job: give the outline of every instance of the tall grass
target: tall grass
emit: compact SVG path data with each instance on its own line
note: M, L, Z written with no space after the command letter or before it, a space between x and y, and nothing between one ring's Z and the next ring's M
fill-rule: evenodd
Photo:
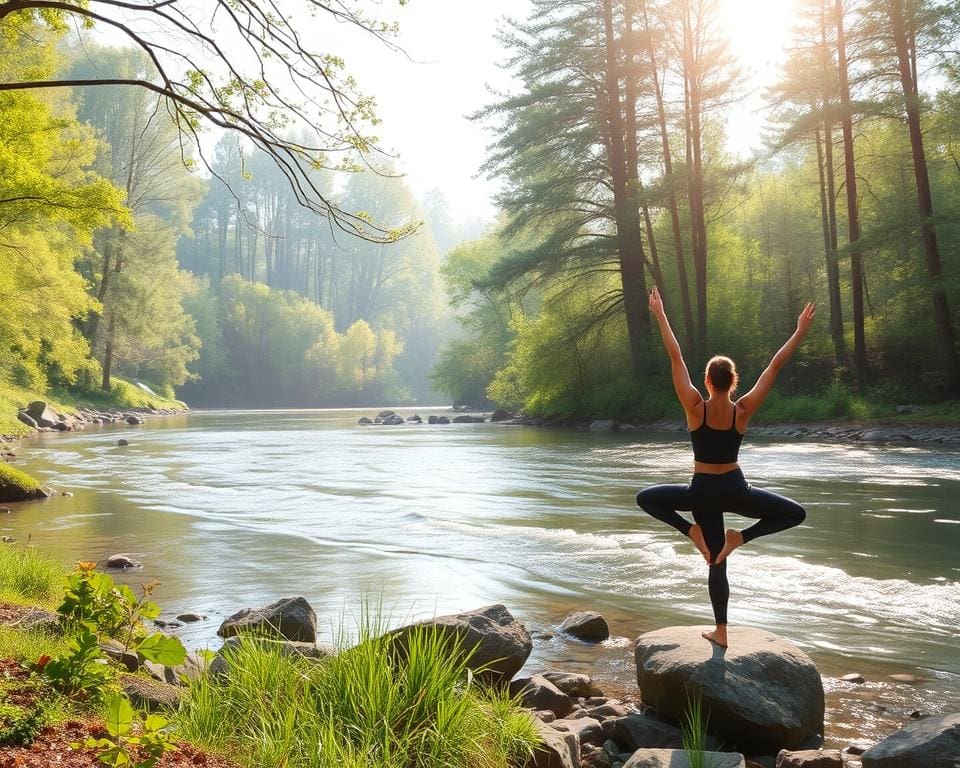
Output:
M17 603L41 603L49 605L58 600L62 594L64 575L64 567L59 560L32 547L0 544L0 600Z
M709 720L709 713L704 712L702 702L702 694L698 690L695 695L687 691L687 706L681 721L682 745L690 768L710 768L707 733Z
M459 652L432 626L409 633L402 649L387 635L375 633L369 626L361 629L358 644L317 662L285 653L274 644L246 638L225 654L231 670L220 682L206 675L191 683L175 721L179 737L230 756L251 768L282 765L295 768L504 768L521 763L538 742L531 717L504 694L478 688L466 667L466 654Z

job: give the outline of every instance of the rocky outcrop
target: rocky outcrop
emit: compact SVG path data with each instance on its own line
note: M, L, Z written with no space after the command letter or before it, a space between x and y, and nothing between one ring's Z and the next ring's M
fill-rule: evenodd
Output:
M960 765L960 712L936 717L928 717L910 724L879 742L864 753L862 757L863 768L931 768L935 767L954 768Z
M609 638L609 629L606 621L601 614L593 611L580 611L569 615L560 626L560 631L585 642L601 642Z
M563 718L573 710L573 704L569 696L563 692L541 675L535 675L529 678L519 678L510 682L510 695L519 698L521 705L529 709L537 711L550 711L558 718Z
M635 751L623 768L693 768L693 764L689 759L687 753L682 750L654 749L643 749ZM711 768L745 768L745 760L742 754L723 752L701 752L702 760L699 764Z
M724 744L754 754L775 754L781 749L795 749L806 745L811 737L822 731L824 715L824 692L819 672L809 657L789 641L767 632L733 626L729 631L729 649L721 649L702 638L700 633L706 627L670 627L642 635L637 641L635 649L638 682L643 701L655 709L660 717L677 721L683 716L689 695L701 694L710 729Z
M303 596L284 598L258 609L246 608L227 618L218 629L218 635L227 638L243 633L251 633L266 636L278 637L289 640L311 643L316 643L316 615L313 609Z
M598 696L601 692L593 683L589 675L555 670L542 672L542 676L553 684L561 691L569 696L582 697Z
M54 428L58 421L58 414L44 401L34 401L29 404L25 410L26 414L35 422L38 427L49 428Z
M478 671L478 678L489 683L506 683L519 671L532 651L532 640L525 627L513 617L503 605L497 604L473 611L440 617L401 628L391 633L399 649L403 652L406 637L415 629L426 626L436 627L450 642L452 647L459 647L462 652L472 652L467 667Z

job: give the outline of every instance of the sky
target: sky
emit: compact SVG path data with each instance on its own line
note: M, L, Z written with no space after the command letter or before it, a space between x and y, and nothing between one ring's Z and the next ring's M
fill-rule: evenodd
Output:
M492 137L482 125L467 116L494 100L489 89L508 90L514 85L509 73L500 67L507 54L496 37L505 17L526 18L530 8L528 0L409 0L401 7L398 0L368 0L357 5L378 18L395 19L401 31L396 41L406 54L391 49L366 35L326 21L316 27L317 40L310 40L312 19L304 17L304 36L314 50L328 50L345 58L347 71L357 79L361 92L376 98L381 146L397 156L397 165L418 197L432 189L441 189L449 202L454 219L464 222L495 217L493 198L500 186L479 173ZM788 41L794 0L720 0L721 21L743 74L741 85L746 98L726 112L729 150L745 157L761 146L763 134L763 90L778 77L779 64ZM123 36L100 27L97 34L108 44L128 44ZM203 142L208 155L218 135L208 132ZM193 0L198 19L203 16L202 0ZM303 7L295 0L285 0L289 8Z
M412 0L394 15L400 24L399 43L413 60L374 44L362 44L362 51L344 51L348 69L357 76L363 90L375 96L382 125L377 129L384 145L396 151L409 184L418 194L435 187L444 191L456 218L492 217L495 210L492 198L499 185L478 175L491 137L481 124L468 120L467 115L491 101L489 86L500 89L511 87L510 75L498 66L506 56L495 35L503 16L525 17L530 5L524 0L486 0L477 3L464 0ZM777 78L779 62L789 39L793 0L722 0L722 21L744 74L743 83L746 99L728 112L729 149L744 157L761 146L763 89Z

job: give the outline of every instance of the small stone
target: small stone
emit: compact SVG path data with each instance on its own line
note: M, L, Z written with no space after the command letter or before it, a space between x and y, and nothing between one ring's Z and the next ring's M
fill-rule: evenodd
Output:
M843 768L843 762L841 754L838 750L808 750L794 751L782 750L778 755L776 761L776 768Z
M117 446L122 447L128 446L129 442L125 439L119 439L117 442Z
M130 415L126 419L126 423L130 425L141 425L144 423L142 418L135 416Z
M117 569L137 569L142 568L142 564L132 559L128 556L123 554L119 554L108 557L105 564L106 568Z
M0 543L14 543L18 540L16 538L8 535L0 536Z
M360 425L370 425L374 422L366 416L359 418L358 423Z
M908 684L912 685L917 683L919 681L917 677L913 675L909 674L893 674L889 676L891 680L900 683Z
M196 613L190 612L180 614L176 617L179 621L187 623L191 623L205 620L208 616Z
M909 717L914 720L918 720L923 718L924 716L922 712L918 710L914 710L909 713Z
M75 495L71 492L69 492L63 491L65 492L61 492L61 496L64 497L72 497Z
M840 678L842 681L855 684L862 684L866 682L866 679L861 674L857 673L848 673Z
M557 718L554 712L547 710L535 710L534 714L538 719L545 723L550 723L554 722Z

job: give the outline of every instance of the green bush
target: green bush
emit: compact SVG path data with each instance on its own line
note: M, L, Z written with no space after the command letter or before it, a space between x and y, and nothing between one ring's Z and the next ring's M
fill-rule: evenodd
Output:
M520 763L538 741L531 716L503 695L475 686L462 653L455 653L434 627L410 634L406 652L401 659L389 637L362 630L358 644L320 662L288 656L271 644L247 638L227 653L231 672L220 682L205 676L192 683L176 718L177 733L184 739L218 751L227 751L245 766L287 765L291 768L434 768L474 767L505 768Z

